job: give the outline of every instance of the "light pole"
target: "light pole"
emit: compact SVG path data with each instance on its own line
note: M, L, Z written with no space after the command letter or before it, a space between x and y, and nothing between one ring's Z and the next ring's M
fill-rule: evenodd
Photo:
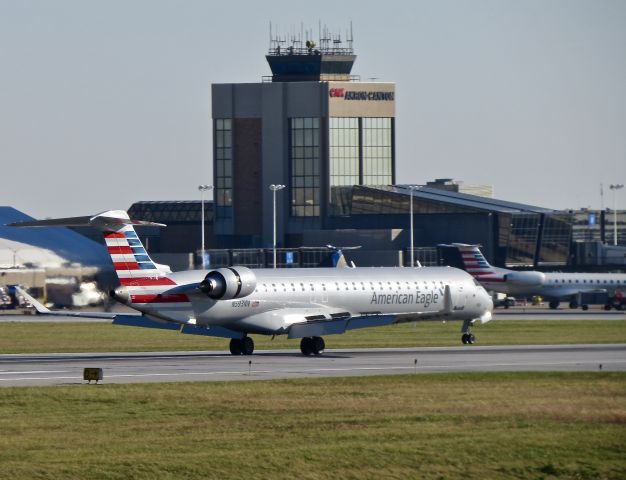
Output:
M618 244L617 239L617 220L616 197L616 190L622 189L625 186L622 184L612 184L608 187L613 191L613 200L614 232L614 243L615 247Z
M205 191L214 189L212 185L202 184L197 187L201 194L201 256L202 268L204 269L206 268L205 253L205 226L204 199L204 195Z
M409 185L408 187L410 190L410 264L413 268L415 264L414 259L414 237L413 214L413 194L414 190L418 189L420 187L416 185Z
M277 235L276 230L277 232L276 211L276 192L285 188L285 185L278 184L278 185L272 184L268 187L272 191L273 197L273 268L276 269L277 260L276 247L277 240L276 239Z

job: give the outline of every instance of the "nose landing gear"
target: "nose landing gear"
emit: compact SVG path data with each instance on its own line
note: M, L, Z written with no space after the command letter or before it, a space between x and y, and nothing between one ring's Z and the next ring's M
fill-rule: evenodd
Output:
M462 335L461 339L463 344L474 344L476 340L475 336L471 333L471 330L472 320L465 320L463 323L462 330L461 328Z

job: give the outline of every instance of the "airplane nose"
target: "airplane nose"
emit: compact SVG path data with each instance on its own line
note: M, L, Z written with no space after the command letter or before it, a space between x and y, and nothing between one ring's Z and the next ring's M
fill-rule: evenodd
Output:
M482 295L484 296L488 311L491 312L493 311L494 307L493 299L491 295L482 287Z
M484 309L479 319L482 324L489 322L492 318L492 312L494 307L493 300L491 296L481 285L480 290L480 295L481 301L484 305Z

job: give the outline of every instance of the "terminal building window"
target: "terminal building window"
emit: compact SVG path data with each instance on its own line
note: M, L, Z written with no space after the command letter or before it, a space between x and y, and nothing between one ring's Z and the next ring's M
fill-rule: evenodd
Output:
M289 139L291 174L291 215L299 217L320 216L320 123L319 118L306 118L290 118Z
M391 118L362 118L363 138L363 185L389 185L393 183L392 176L392 127Z
M218 218L232 218L233 176L232 129L232 119L215 119L214 146L214 155L216 168L215 175L215 216Z
M360 184L359 153L359 119L347 117L331 117L329 123L329 154L330 186L350 186Z

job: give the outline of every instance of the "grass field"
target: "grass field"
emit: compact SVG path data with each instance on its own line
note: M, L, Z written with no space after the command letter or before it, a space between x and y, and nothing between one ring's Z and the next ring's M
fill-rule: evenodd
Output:
M138 351L203 350L227 350L229 340L178 334L171 331L115 326L102 323L0 323L0 354L14 353ZM555 343L626 343L626 321L594 320L508 321L494 321L474 329L479 345L550 344ZM342 335L325 336L327 348L404 347L437 346L460 346L460 322L429 322L417 324L406 324L352 331ZM274 339L264 336L253 336L257 349L300 348L297 340L287 340L285 336Z
M0 479L217 479L240 478L271 479L469 479L622 479L626 477L626 373L473 373L469 374L426 374L401 376L255 382L199 383L19 388L0 388Z

